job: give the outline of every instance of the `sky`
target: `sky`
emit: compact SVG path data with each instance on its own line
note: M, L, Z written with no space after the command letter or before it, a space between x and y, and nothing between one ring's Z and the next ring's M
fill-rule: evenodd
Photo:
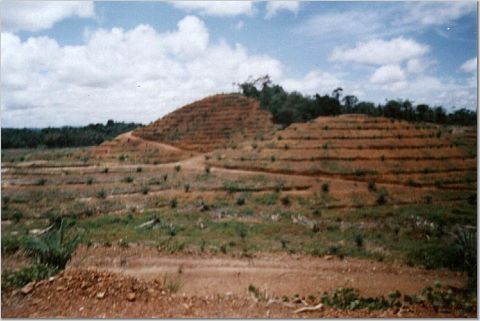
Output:
M188 103L212 94L238 91L236 84L268 74L273 82L282 85L287 91L297 91L307 95L330 94L336 87L342 87L345 95L355 95L360 100L383 104L386 99L408 99L417 104L441 105L449 111L462 108L477 109L477 2L313 2L283 1L261 2L237 1L130 2L46 1L1 1L0 5L1 33L1 127L79 126L94 123L104 123L109 119L147 124Z

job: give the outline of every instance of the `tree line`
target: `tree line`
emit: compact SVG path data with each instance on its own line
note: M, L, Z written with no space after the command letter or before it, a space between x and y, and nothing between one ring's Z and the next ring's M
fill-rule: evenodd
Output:
M83 127L75 127L67 126L59 128L53 128L33 129L25 128L21 129L13 128L1 128L1 145L2 149L15 148L28 148L45 147L49 148L70 147L76 147L97 145L107 140L112 139L122 133L130 131L142 125L135 123L114 122L113 120L108 120L106 124L97 123L88 125Z
M428 122L440 124L471 125L476 125L477 119L477 112L463 108L449 113L441 106L430 107L426 104L419 104L415 106L408 100L390 100L383 104L375 104L371 102L359 101L355 95L343 95L343 89L339 87L334 90L331 95L322 95L305 96L297 92L287 92L279 85L272 83L268 75L254 80L250 80L238 85L241 91L245 95L259 100L262 108L267 109L273 116L274 122L287 126L295 122L305 122L320 116L330 116L356 113L419 122Z

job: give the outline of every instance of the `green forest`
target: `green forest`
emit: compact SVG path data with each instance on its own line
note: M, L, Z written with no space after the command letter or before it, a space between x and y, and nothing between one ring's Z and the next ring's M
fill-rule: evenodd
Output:
M331 116L343 114L364 114L418 122L428 122L440 124L469 125L475 125L477 120L477 113L464 108L449 113L441 106L432 107L426 104L419 104L415 106L408 100L389 100L384 105L370 102L359 101L354 95L343 95L343 89L339 87L334 90L331 95L323 95L305 96L297 92L286 92L280 85L272 84L268 75L257 79L248 81L238 85L241 91L245 95L259 100L262 108L266 109L271 112L276 123L287 126L295 122L305 122L320 116Z
M70 147L76 147L97 145L107 140L112 139L120 134L134 129L143 125L134 123L115 122L109 119L105 125L100 123L96 124L92 124L82 127L73 127L67 126L59 128L30 129L26 128L21 129L13 128L1 128L1 145L2 149L15 148L30 148L45 147L49 148Z

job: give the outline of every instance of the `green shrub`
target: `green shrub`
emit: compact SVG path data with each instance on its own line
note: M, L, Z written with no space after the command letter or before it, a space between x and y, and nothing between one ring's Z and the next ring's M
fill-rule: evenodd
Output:
M241 197L237 198L236 203L237 205L241 206L245 204L245 199L242 195Z
M2 290L11 289L22 287L31 282L40 280L45 279L57 273L58 269L47 265L41 264L35 264L31 266L25 267L17 271L12 272L6 271L2 272Z
M20 221L23 217L23 213L21 211L17 210L12 214L12 218L15 223L21 222Z
M97 197L101 199L105 199L107 194L105 190L103 189L99 191L96 194Z
M366 171L363 169L356 169L355 171L355 175L358 176L364 176L366 175Z
M275 156L271 156L270 160L271 158L271 162L275 162L276 158Z
M208 174L212 171L211 170L210 166L206 166L205 169L205 173Z
M2 208L6 208L8 205L11 199L10 196L6 195L2 196Z
M143 171L142 167L137 167L136 172L139 173Z
M40 178L42 179L38 179L35 183L35 185L37 185L42 186L46 184L47 180L44 178Z
M129 176L125 177L124 181L127 183L130 183L134 181L134 178L132 176Z
M143 193L141 194L147 195L149 192L149 187L147 186L143 186L141 192Z
M162 177L165 182L166 182L168 178L168 174L164 174Z
M103 173L105 173L105 174L109 172L109 168L104 168Z
M16 237L10 236L2 236L1 241L1 252L2 256L15 253L23 247L24 239Z
M181 170L181 166L179 165L175 165L174 169L175 169L176 172L179 172Z
M287 196L285 196L281 198L281 203L286 206L290 205L291 202L289 197Z
M67 231L63 220L62 219L59 229L47 234L40 238L35 237L26 239L25 246L26 253L35 259L38 264L42 264L59 269L64 269L67 263L70 259L80 240L79 235L67 235Z
M237 192L241 190L237 183L232 181L225 181L223 182L223 186L227 191L227 192L231 194L235 192Z
M468 276L467 289L472 291L476 290L477 280L477 237L476 228L457 228L454 232L454 244L456 249L456 253L458 257L459 262L456 262L457 267L466 272Z
M184 185L184 188L185 192L189 192L191 187L190 184L189 185L188 183Z
M87 178L87 182L86 180L87 185L92 185L92 184L94 180L92 177Z
M170 207L172 208L176 208L178 204L178 202L176 198L175 198L171 200L170 203Z
M368 190L371 191L375 191L377 190L375 181L374 180L370 180L368 183Z
M125 154L124 156L123 154L119 156L118 159L120 161L125 161L126 159Z
M348 288L337 288L330 294L325 291L320 300L324 305L334 307L338 309L349 310L363 309L374 310L380 310L396 306L400 307L401 305L398 299L400 299L401 295L398 291L389 295L390 301L387 300L382 296L374 298L367 298L360 296L358 289Z
M355 242L358 247L362 247L364 242L363 236L361 234L357 234L355 237Z
M326 193L329 192L329 183L327 182L325 183L323 183L321 187L322 191Z
M381 190L377 198L376 203L379 205L385 205L387 203L388 191L384 190Z

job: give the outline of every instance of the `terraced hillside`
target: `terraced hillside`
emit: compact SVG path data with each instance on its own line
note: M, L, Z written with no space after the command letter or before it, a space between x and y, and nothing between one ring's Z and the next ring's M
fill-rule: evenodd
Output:
M203 99L185 106L171 113L149 125L134 131L132 135L146 139L173 145L182 149L203 152L223 147L236 145L241 141L264 136L270 134L274 127L269 112L260 109L259 102L239 94L220 94Z
M161 287L170 308L175 289L189 299L215 297L231 292L223 302L231 302L231 294L249 304L252 293L267 293L270 297L287 298L290 304L300 297L320 299L322 291L332 291L347 284L367 295L383 295L396 290L420 295L423 288L439 281L446 286L462 287L467 279L462 259L458 257L458 241L455 235L459 231L471 240L472 226L477 226L476 159L476 128L410 123L360 115L346 115L335 117L322 117L308 123L294 124L283 130L275 130L270 122L263 126L271 131L262 137L254 126L244 134L249 139L233 144L219 136L207 136L208 121L204 123L197 141L183 127L184 138L173 143L145 138L127 133L92 149L83 148L2 150L2 275L33 264L21 249L25 241L48 228L60 215L82 239L82 245L68 264L66 273L75 269L99 269L126 275L135 275L149 283L154 277L162 276ZM26 295L13 291L2 293L2 316L30 316L41 310L44 316L64 315L65 307L75 306L77 296L66 296L57 289L65 285L41 280L33 291ZM123 307L119 300L132 304L140 303L148 292L137 292L135 302L130 302L121 289L112 292L99 285L88 289L66 280L69 293L77 293L83 303L91 302L92 310L84 308L84 316L120 316L112 306ZM184 312L165 313L157 301L148 301L151 310L138 308L147 316L177 316ZM220 141L228 147L205 152L182 149L205 143L209 151ZM41 300L44 310L38 308L36 299L48 297L53 286L56 294L66 300ZM293 306L289 306L280 316L295 316ZM265 302L255 312L273 308ZM428 306L425 314L431 316L437 311ZM209 311L218 305L211 302L204 310ZM85 281L82 271L79 278L80 285ZM186 311L198 311L204 308L194 307ZM319 300L311 299L311 305L317 305ZM107 297L100 300L96 291Z
M209 166L231 169L316 177L325 180L335 180L351 186L339 187L343 194L355 190L353 183L369 184L370 195L365 188L363 194L355 197L364 199L373 204L380 196L374 195L378 184L391 184L390 193L382 198L395 200L399 203L422 203L431 201L432 193L428 188L438 191L433 193L438 196L447 190L476 191L476 137L472 128L445 127L428 124L416 124L382 118L376 118L363 115L343 115L336 117L321 117L306 124L294 124L282 131L278 131L273 139L264 141L254 141L251 145L241 149L216 151L207 156ZM393 190L405 187L409 190L400 191L396 197Z

